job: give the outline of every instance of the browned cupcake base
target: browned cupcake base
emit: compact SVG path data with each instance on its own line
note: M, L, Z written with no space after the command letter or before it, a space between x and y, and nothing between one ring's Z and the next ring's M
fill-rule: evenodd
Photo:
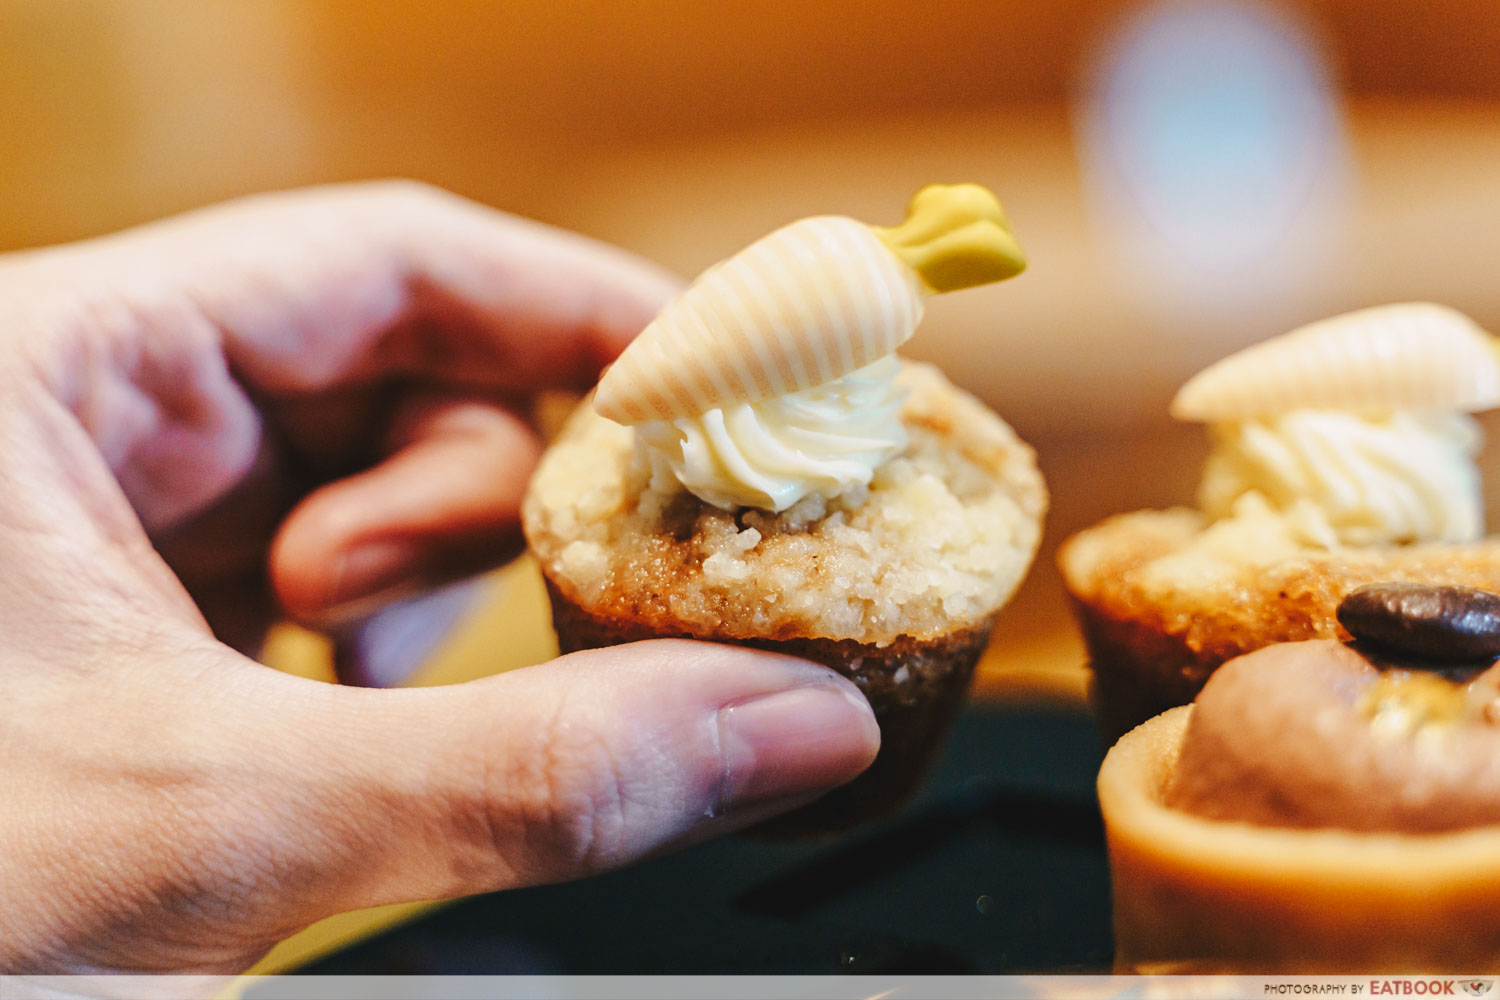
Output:
M1222 663L1256 647L1247 642L1245 647L1193 649L1184 635L1159 631L1157 623L1117 617L1103 608L1091 606L1075 599L1072 604L1089 652L1089 700L1106 746L1111 744L1143 722L1171 708L1191 703L1214 670Z
M546 580L560 651L565 653L650 639L685 638L724 642L800 657L832 668L858 685L871 705L881 730L881 747L873 764L861 776L806 806L756 826L756 833L797 836L841 831L859 823L893 813L914 794L965 693L974 668L987 645L995 614L977 624L933 640L918 640L903 636L886 646L825 638L762 639L693 634L689 631L661 631L637 622L602 618L587 611L561 594L550 579Z
M1366 584L1401 581L1500 589L1500 536L1465 545L1428 544L1397 547L1306 551L1270 562L1225 562L1215 576L1168 591L1146 587L1147 570L1159 559L1188 550L1207 524L1198 513L1177 509L1119 515L1071 537L1059 551L1059 563L1088 647L1092 677L1091 699L1107 743L1169 708L1190 703L1219 664L1272 643L1351 638L1336 620L1336 606L1349 591Z

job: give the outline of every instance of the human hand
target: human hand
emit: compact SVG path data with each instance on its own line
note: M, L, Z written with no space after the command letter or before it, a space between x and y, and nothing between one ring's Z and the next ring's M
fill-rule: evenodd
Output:
M297 928L339 910L574 878L750 823L812 799L870 764L879 738L871 711L851 683L818 666L768 654L698 643L654 642L583 653L462 686L384 691L322 684L277 673L247 658L276 609L342 634L347 675L368 675L366 632L389 603L500 561L519 549L518 505L539 447L519 408L540 387L584 387L671 294L672 282L623 254L414 185L384 183L262 197L84 244L0 259L0 777L0 971L240 971Z

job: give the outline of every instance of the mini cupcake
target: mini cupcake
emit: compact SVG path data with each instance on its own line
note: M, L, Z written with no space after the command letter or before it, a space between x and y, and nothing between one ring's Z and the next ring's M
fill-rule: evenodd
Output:
M783 829L835 829L889 811L913 790L957 706L998 612L1021 580L1035 552L1047 496L1031 451L1004 422L929 366L900 361L892 352L913 333L926 295L1009 277L1025 266L999 205L982 187L927 187L914 198L906 224L881 230L836 217L807 219L783 228L705 273L625 351L543 457L524 505L524 530L545 576L560 646L567 651L659 637L685 637L743 644L818 660L854 680L870 701L883 732L879 755L867 774L782 822Z
M1118 970L1128 972L1422 972L1471 973L1500 967L1500 927L1493 918L1500 888L1500 667L1454 662L1431 621L1396 622L1382 636L1420 640L1408 649L1320 640L1270 646L1227 663L1211 677L1193 705L1170 710L1126 735L1107 755L1098 781L1112 870ZM1397 619L1423 604L1441 611L1439 626L1481 623L1489 660L1500 650L1500 596L1470 590L1407 585L1376 589L1384 617ZM1345 616L1358 635L1371 635Z
M1389 579L1483 587L1500 586L1500 542L1483 537L1483 506L1474 459L1482 437L1470 413L1500 404L1500 359L1492 338L1459 313L1431 304L1405 304L1365 310L1313 324L1228 357L1186 383L1171 407L1174 417L1208 423L1212 447L1199 492L1199 508L1138 512L1114 517L1073 537L1060 549L1059 562L1090 652L1094 703L1110 740L1166 708L1189 703L1216 667L1230 658L1275 642L1344 637L1333 612L1342 597L1358 585Z

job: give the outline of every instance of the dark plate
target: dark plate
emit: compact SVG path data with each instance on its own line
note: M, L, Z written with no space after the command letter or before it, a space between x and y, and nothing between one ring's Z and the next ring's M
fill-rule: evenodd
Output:
M976 704L961 714L945 754L917 800L897 817L836 838L797 843L733 837L587 881L469 898L299 970L311 974L814 974L825 973L986 974L1107 971L1111 955L1107 866L1093 785L1101 754L1092 719L1080 711Z

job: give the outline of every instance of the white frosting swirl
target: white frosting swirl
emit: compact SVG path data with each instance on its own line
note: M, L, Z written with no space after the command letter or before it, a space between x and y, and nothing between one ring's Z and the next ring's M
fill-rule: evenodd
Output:
M727 510L746 505L781 512L813 492L830 499L852 488L868 484L876 468L905 447L907 437L898 413L904 393L892 383L901 363L892 354L841 377L793 393L709 410L699 415L636 424L638 447L651 465L653 488L660 488L669 476L710 504Z
M1475 540L1483 535L1483 508L1475 460L1483 435L1473 417L1457 412L1398 412L1376 418L1329 410L1294 410L1272 418L1211 424L1213 450L1205 467L1198 502L1214 519L1231 517L1237 500L1252 492L1261 495L1307 543L1327 547L1439 541L1461 543Z

